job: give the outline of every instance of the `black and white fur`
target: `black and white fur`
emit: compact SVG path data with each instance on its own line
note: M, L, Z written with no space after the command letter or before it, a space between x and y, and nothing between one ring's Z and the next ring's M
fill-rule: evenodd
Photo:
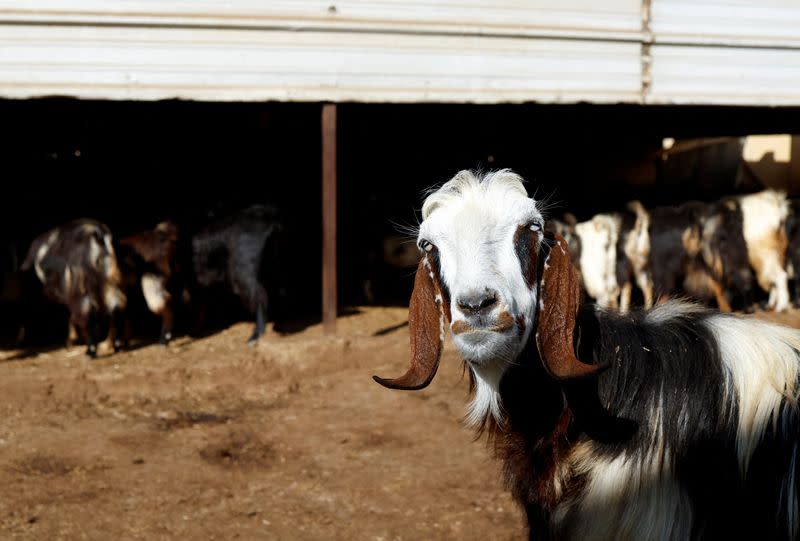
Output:
M601 404L614 419L631 423L630 435L611 424L582 418L568 397L583 390L550 381L538 365L535 352L521 367L512 366L503 377L499 389L500 401L509 416L498 422L498 432L517 426L527 435L524 448L536 450L525 458L534 462L549 454L543 447L557 430L557 423L568 410L575 419L562 436L571 443L563 447L549 479L537 479L538 471L526 482L510 470L507 479L532 518L532 531L562 539L661 539L718 538L751 533L765 539L792 539L798 536L797 459L800 423L797 406L800 335L796 330L703 309L693 305L673 301L649 311L622 315L585 305L578 322L580 340L577 355L586 362L610 364L596 383ZM551 493L545 498L531 496L543 483ZM530 412L545 412L533 421Z
M797 538L800 533L798 482L800 330L715 311L672 300L648 311L619 314L584 303L570 322L565 295L548 278L553 250L566 251L563 240L551 241L543 233L541 213L516 174L505 170L481 176L463 171L426 200L418 241L426 263L417 272L429 273L437 305L469 370L475 394L466 420L478 428L490 428L497 455L503 460L506 484L527 515L531 538L582 539ZM427 329L411 321L413 364L404 378L377 381L388 387L413 390L425 387L435 374L441 349L430 345L439 333L437 320L424 311L415 285L414 305L431 323ZM570 380L554 374L540 342L541 334L569 330L575 341L566 345L583 364L606 367L597 375ZM547 324L540 318L549 303L564 303L564 310L549 308ZM532 280L531 262L538 251L538 279ZM499 326L504 316L517 324Z

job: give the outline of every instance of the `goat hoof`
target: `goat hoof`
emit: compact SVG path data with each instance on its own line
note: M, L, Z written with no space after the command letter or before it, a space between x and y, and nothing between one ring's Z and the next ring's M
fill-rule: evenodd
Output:
M92 359L96 359L97 357L97 353L96 348L88 348L86 352L87 356L91 358Z
M258 343L259 339L258 337L252 337L254 338L250 338L247 342L247 346L249 347L253 347Z

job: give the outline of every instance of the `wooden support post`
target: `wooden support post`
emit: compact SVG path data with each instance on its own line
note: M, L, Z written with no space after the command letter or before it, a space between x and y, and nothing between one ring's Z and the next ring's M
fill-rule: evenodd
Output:
M322 311L323 329L326 334L334 334L336 330L337 304L337 244L336 240L337 212L337 110L335 104L323 104L321 120L322 130L322 271Z

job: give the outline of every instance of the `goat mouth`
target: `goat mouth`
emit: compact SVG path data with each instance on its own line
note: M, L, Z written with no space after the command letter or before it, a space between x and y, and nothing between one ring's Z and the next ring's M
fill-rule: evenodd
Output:
M461 320L454 322L451 326L451 330L454 335L481 332L495 332L500 333L505 332L514 327L514 319L508 311L503 311L498 316L495 322L490 326L480 327L476 327L466 322Z

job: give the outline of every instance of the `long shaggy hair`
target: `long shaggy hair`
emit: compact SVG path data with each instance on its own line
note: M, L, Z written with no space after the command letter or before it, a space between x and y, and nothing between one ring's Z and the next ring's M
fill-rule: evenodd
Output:
M514 238L520 273L528 284L535 314L517 313L520 323L522 347L515 360L496 366L467 361L476 396L468 418L479 431L488 428L496 454L503 460L506 484L527 515L531 538L582 539L673 539L739 537L794 539L800 536L797 459L800 430L798 412L800 331L767 322L712 311L675 299L653 309L623 315L581 303L579 282L563 238L546 234L524 223ZM444 337L440 328L454 319L456 301L443 294L443 268L435 264L452 245L442 241L435 250L425 238L426 251L418 269L410 310L412 363L406 375L392 380L375 379L389 388L415 390L427 387L436 373ZM440 206L457 205L461 190L450 189L427 208L426 221ZM470 203L471 217L497 216L488 211L482 215L480 204L496 204L498 194L489 194ZM523 189L510 180L499 187L505 196ZM440 242L446 223L443 213L436 227ZM451 240L459 236L459 230L444 230ZM498 230L497 222L486 228L487 236ZM487 191L495 189L490 181L478 185Z

